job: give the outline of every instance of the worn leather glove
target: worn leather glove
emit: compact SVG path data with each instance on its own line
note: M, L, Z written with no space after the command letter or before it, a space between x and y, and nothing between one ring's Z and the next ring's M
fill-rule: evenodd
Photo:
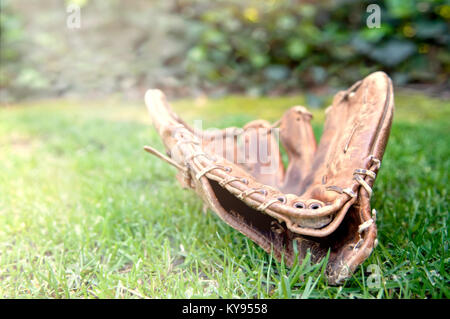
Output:
M184 187L192 188L213 211L226 223L248 237L280 261L283 257L287 265L291 265L296 257L303 259L309 249L313 262L318 262L329 253L327 276L330 284L341 284L369 256L377 242L376 211L369 208L373 185L378 172L388 139L393 116L393 90L390 78L384 72L376 72L335 95L332 105L326 111L326 119L322 137L318 146L310 123L312 116L303 106L296 106L287 110L279 121L273 125L263 120L252 121L241 129L235 127L213 131L202 131L190 127L171 110L162 92L157 90L150 90L146 93L145 100L154 125L165 145L167 156L150 147L144 147L147 151L167 161L178 169L178 179ZM285 170L279 144L283 147L289 162ZM296 244L298 254L293 253Z

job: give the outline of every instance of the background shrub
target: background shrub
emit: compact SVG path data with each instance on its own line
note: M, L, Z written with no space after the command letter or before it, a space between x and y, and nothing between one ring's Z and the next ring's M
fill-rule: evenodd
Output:
M37 2L22 0L0 0L0 42L0 102L27 98L73 96L85 98L116 95L131 99L141 100L146 88L159 87L171 96L187 96L205 92L209 94L233 92L245 92L254 95L305 89L315 94L322 89L346 87L374 70L385 70L399 86L416 83L433 88L447 88L450 70L449 37L450 6L448 0L321 1L279 0L180 0L150 1L144 0L110 1L70 0L64 1L44 0ZM68 3L75 3L81 6L81 29L69 29L66 24ZM366 25L368 5L375 1L381 8L381 28L369 29Z
M232 0L222 1L178 0L173 10L187 18L191 26L176 36L188 40L190 46L186 60L187 71L200 81L226 85L232 88L252 90L267 90L317 86L328 84L336 86L347 85L376 70L384 70L392 76L397 84L415 83L443 83L448 80L450 65L448 21L450 17L450 6L445 1L395 0L376 1L381 9L381 27L369 29L366 25L366 20L370 13L366 12L367 6L375 1L330 1L317 4L312 2L283 0L273 1L246 1Z

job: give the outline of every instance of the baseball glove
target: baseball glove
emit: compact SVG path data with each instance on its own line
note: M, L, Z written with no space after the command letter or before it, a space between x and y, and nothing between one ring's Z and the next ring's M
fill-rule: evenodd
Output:
M376 211L369 208L372 189L387 143L393 116L393 90L390 78L384 72L376 72L335 95L332 105L326 110L326 120L322 136L317 146L311 123L312 115L303 106L295 106L287 110L279 121L273 124L263 120L252 121L242 128L233 127L215 131L194 129L173 113L161 91L155 90L146 91L145 101L154 125L165 145L167 157L147 145L144 149L176 167L178 171L177 178L184 187L192 188L217 215L229 225L248 237L279 260L284 259L287 265L292 265L296 256L302 260L309 249L313 262L317 262L329 254L326 274L330 284L341 284L370 254L377 243ZM285 170L280 149L284 149L289 162Z

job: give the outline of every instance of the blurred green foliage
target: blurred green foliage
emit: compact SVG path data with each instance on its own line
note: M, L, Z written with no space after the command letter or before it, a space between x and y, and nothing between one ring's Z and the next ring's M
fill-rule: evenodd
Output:
M0 0L0 45L0 60L1 64L0 73L0 88L8 85L12 77L12 70L11 65L20 60L20 53L17 44L23 37L20 19L10 11L7 0Z
M173 10L192 22L186 30L176 35L190 42L191 46L185 60L186 70L201 82L225 84L233 88L242 89L252 92L289 89L325 85L340 86L347 85L376 70L383 70L389 73L397 84L416 83L443 83L447 81L450 70L449 31L450 8L449 1L435 0L424 1L420 0L385 0L376 2L380 8L381 23L379 28L368 28L366 22L371 13L366 7L375 1L331 1L316 3L305 1L281 0L260 1L224 0L213 1L197 0L177 0Z
M383 70L391 76L397 85L419 83L438 94L449 86L450 62L449 38L450 0L391 0L375 1L380 8L381 23L379 28L369 28L366 23L372 12L367 10L373 0L343 0L314 2L310 0L155 0L99 1L77 0L31 2L26 0L0 0L0 103L31 98L74 96L85 98L115 94L134 99L142 99L143 93L148 87L159 87L171 96L197 96L201 91L213 96L242 91L254 96L266 93L278 94L308 88L307 105L312 107L324 104L320 94L327 88L344 88L375 70ZM68 4L75 4L81 7L81 27L76 29L67 28Z

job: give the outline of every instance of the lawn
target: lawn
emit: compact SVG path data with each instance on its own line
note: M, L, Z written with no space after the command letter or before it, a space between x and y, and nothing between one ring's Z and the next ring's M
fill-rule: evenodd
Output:
M379 244L370 257L342 287L328 286L323 274L324 264L313 265L307 261L290 269L279 263L248 239L227 225L211 212L202 213L202 203L192 192L177 187L174 168L142 151L144 145L152 145L162 150L162 144L151 126L144 105L123 105L119 102L42 101L0 108L0 297L8 298L301 298L449 298L450 267L448 223L450 144L450 102L407 92L396 94L396 111L390 139L371 203L378 210ZM232 96L224 98L174 101L174 108L189 121L201 118L210 126L240 125L258 116L273 121L289 106L306 103L303 96L276 98L252 98ZM324 110L315 108L313 125L316 132L321 133ZM367 285L374 268L380 270L380 282L374 289Z

